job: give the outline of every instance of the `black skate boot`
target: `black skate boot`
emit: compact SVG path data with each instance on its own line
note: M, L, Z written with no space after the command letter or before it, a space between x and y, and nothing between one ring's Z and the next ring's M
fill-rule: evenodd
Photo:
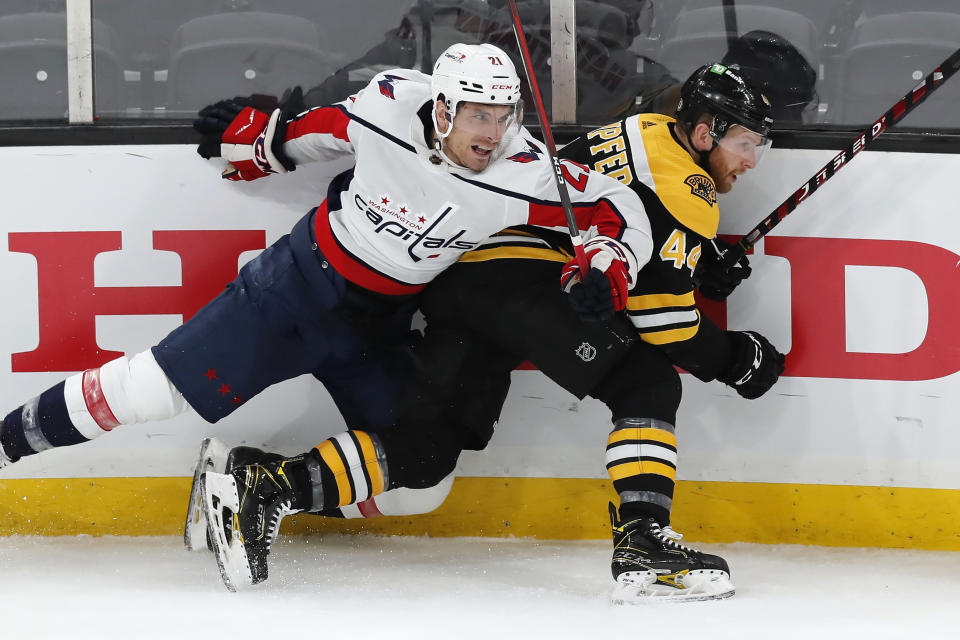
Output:
M276 539L281 521L285 516L309 509L314 500L322 501L319 483L319 463L310 456L300 457L239 467L226 474L206 472L201 476L200 485L210 536L223 580L228 589L233 591L264 581L268 576L267 560L272 544Z
M199 479L204 472L211 471L222 473L227 473L237 467L256 463L275 462L283 459L281 455L267 452L257 448L245 446L234 447L228 451L225 445L215 438L205 438L202 442L193 478L184 530L184 542L186 549L192 551L213 550L212 542L209 537L207 523L201 507L202 498L199 488Z
M641 518L625 522L618 522L616 506L609 504L614 546L611 569L617 584L611 597L616 604L669 600L704 600L725 598L733 595L735 591L726 561L721 557L700 552L678 543L680 535L668 527L663 528L652 518Z

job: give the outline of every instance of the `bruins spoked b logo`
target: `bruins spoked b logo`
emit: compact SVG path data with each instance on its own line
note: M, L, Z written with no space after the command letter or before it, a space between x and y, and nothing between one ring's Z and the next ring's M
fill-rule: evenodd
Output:
M596 348L584 341L576 350L575 353L579 357L585 362L589 362L596 358L597 352Z
M688 185L691 189L692 194L704 200L712 206L717 202L715 186L711 179L701 174L693 174L684 179L684 183Z

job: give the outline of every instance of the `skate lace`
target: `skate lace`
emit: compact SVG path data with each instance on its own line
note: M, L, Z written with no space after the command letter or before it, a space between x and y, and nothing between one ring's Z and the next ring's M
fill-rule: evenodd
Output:
M266 538L268 546L272 546L278 536L280 523L286 516L298 512L298 510L292 509L292 500L288 498L278 503L275 509L273 509L268 521L267 527Z
M679 543L684 535L674 530L669 526L661 528L658 524L652 522L647 535L667 548L680 551L692 553L697 553L694 549Z

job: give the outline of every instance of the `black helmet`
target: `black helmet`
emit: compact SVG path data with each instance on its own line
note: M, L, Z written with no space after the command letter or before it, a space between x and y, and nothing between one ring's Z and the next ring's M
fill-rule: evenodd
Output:
M691 75L682 87L680 100L676 112L677 120L685 126L687 130L692 130L701 116L708 113L714 116L710 132L715 141L721 139L732 125L740 125L766 138L772 128L771 105L765 96L751 84L735 69L719 63L703 65Z
M777 120L801 120L803 111L816 99L815 85L817 78L816 72L799 50L783 37L769 31L755 30L742 35L733 42L720 63L727 65L735 65L741 74L762 91L772 103L773 115Z

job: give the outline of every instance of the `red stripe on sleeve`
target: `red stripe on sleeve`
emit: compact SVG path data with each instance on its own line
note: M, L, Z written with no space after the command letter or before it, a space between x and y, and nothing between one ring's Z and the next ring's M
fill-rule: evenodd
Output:
M612 238L619 239L626 225L622 216L604 199L592 205L573 205L574 213L579 230L585 230L596 225L600 234ZM528 224L550 227L566 226L566 218L561 204L551 205L532 203L529 206Z
M337 107L321 107L307 112L289 123L286 131L285 142L310 134L330 134L339 139L349 142L347 129L350 119L343 110Z
M107 403L103 393L100 381L100 368L85 370L82 379L82 392L87 409L94 420L103 431L109 431L120 424Z

